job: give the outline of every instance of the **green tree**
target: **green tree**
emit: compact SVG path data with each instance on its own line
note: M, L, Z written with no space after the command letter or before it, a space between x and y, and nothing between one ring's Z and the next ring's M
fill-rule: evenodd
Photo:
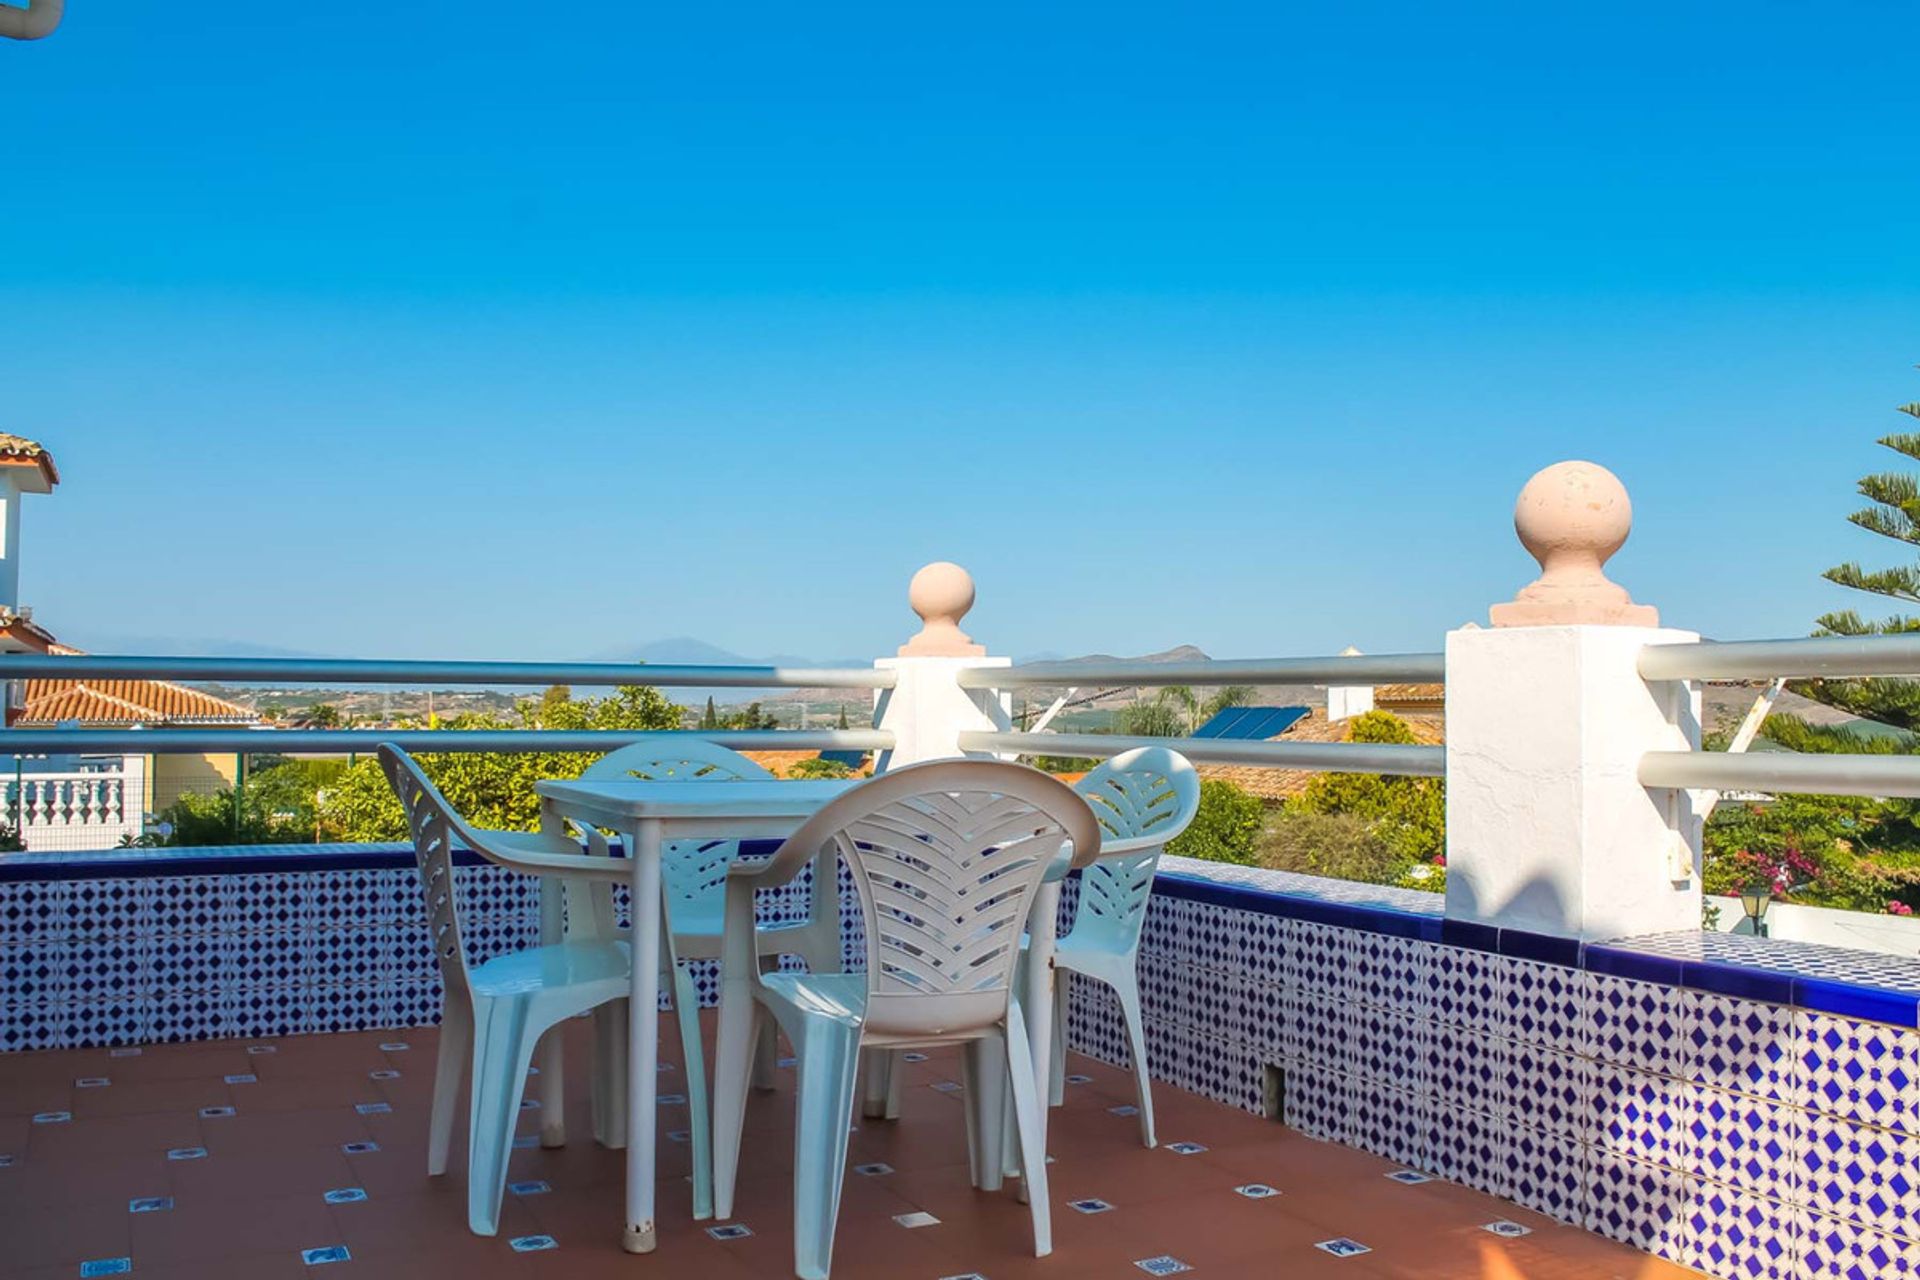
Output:
M592 753L534 752L504 753L420 753L417 757L423 769L457 809L479 826L530 831L538 824L538 806L532 785L539 780L576 777L599 755ZM683 712L651 687L622 686L603 699L575 699L545 707L526 699L517 703L512 716L475 712L464 713L442 723L446 729L530 729L661 731L679 728ZM403 814L375 758L363 759L328 787L319 812L322 828L342 840L393 840L406 838Z
M716 730L721 726L713 696L709 695L706 700L705 707L699 726L702 730Z
M342 715L338 708L330 703L315 703L308 709L307 718L312 725L318 728L337 728L342 722Z
M848 779L856 776L855 771L843 761L825 759L817 756L798 761L787 768L786 777L793 779Z
M1847 680L1813 680L1794 684L1796 690L1824 703L1906 730L1920 729L1920 681L1890 677ZM1899 470L1868 475L1858 482L1858 493L1870 503L1848 517L1852 524L1899 544L1909 554L1920 545L1920 475ZM1823 576L1831 582L1909 607L1920 605L1920 563L1869 570L1853 560L1828 569ZM1853 609L1825 613L1817 621L1817 635L1850 636L1920 632L1920 618L1900 611L1876 620L1865 620ZM1907 459L1920 460L1920 433L1895 433L1882 437L1878 443ZM1908 403L1897 411L1920 419L1920 403Z
M1221 780L1202 780L1199 808L1190 826L1167 845L1167 852L1180 856L1247 865L1256 862L1256 842L1261 829L1264 807L1258 799L1231 783Z
M1302 792L1285 803L1295 812L1351 815L1367 823L1371 831L1408 863L1430 863L1445 854L1445 785L1441 779L1352 773L1317 773ZM1385 711L1370 711L1352 718L1352 742L1411 745L1418 742L1404 720Z
M540 722L543 726L548 724L553 710L571 701L571 691L568 686L554 685L547 688L542 695L538 713Z

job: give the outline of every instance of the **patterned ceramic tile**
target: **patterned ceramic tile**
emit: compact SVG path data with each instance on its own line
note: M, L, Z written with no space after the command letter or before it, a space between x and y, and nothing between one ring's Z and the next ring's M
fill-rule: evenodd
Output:
M1790 1101L1795 1059L1795 1035L1792 1011L1782 1006L1700 992L1679 992L1684 1050L1682 1073L1699 1085L1750 1094L1773 1101Z
M1417 1167L1424 1163L1431 1103L1416 1091L1382 1088L1375 1081L1354 1080L1351 1091L1346 1144L1380 1155L1395 1162Z
M1741 1280L1787 1280L1794 1274L1793 1210L1784 1204L1704 1181L1689 1184L1689 1199L1683 1222L1680 1262L1712 1276Z
M1508 1048L1501 1099L1516 1128L1525 1128L1585 1141L1590 1139L1591 1098L1596 1067L1593 1061L1534 1044L1519 1042Z
M1799 1209L1794 1211L1795 1275L1803 1280L1913 1280L1920 1275L1920 1245L1886 1233L1873 1231L1846 1220Z
M1689 1172L1747 1192L1782 1201L1794 1200L1797 1184L1795 1166L1807 1113L1741 1094L1690 1086L1687 1092L1688 1147L1683 1164Z
M1428 1111L1423 1167L1437 1177L1502 1196L1508 1195L1509 1156L1513 1133L1504 1119L1466 1110L1445 1108L1436 1104Z
M1590 1113L1594 1144L1612 1154L1674 1169L1684 1169L1690 1154L1691 1138L1688 1129L1687 1086L1675 1079L1604 1064L1596 1065Z
M1504 1110L1508 1061L1513 1045L1471 1028L1435 1024L1427 1032L1425 1085L1437 1103L1494 1114Z
M1587 985L1588 1032L1581 1052L1604 1063L1673 1075L1683 1059L1683 1028L1677 993L1670 987L1589 973Z
M1637 1162L1603 1149L1593 1149L1584 1225L1587 1230L1676 1261L1683 1251L1681 1243L1689 1201L1688 1178L1677 1170Z
M1912 1130L1920 1119L1920 1034L1882 1025L1803 1011L1794 1014L1796 1053L1794 1099L1798 1105L1866 1123Z
M1502 992L1506 1005L1506 1034L1514 1041L1564 1053L1576 1053L1583 1047L1586 1023L1586 980L1583 972L1562 966L1525 961L1508 960Z
M1517 1127L1512 1132L1504 1153L1504 1193L1516 1203L1564 1223L1580 1225L1585 1207L1591 1149L1565 1136Z
M1282 1112L1286 1124L1308 1135L1330 1141L1345 1142L1352 1131L1354 1120L1355 1084L1346 1076L1312 1067L1296 1067L1284 1073Z
M1799 1147L1799 1199L1819 1213L1850 1219L1872 1229L1920 1239L1920 1140L1897 1131L1874 1129L1815 1113L1805 1116L1805 1132Z
M1434 947L1427 966L1427 1014L1435 1024L1468 1029L1486 1035L1505 1037L1511 1022L1506 987L1510 962L1494 954L1453 947Z

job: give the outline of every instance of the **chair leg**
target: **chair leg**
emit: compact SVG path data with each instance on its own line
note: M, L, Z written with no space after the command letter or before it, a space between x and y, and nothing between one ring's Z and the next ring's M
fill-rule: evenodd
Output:
M593 1012L594 1040L591 1100L595 1140L608 1149L625 1149L627 1129L628 999L618 999L599 1006Z
M886 1055L888 1062L886 1073L886 1090L882 1118L890 1121L900 1119L903 1083L906 1073L906 1065L901 1054L896 1051L889 1051Z
M566 1145L563 1030L557 1023L545 1031L536 1046L535 1054L539 1067L537 1095L541 1104L539 1143L543 1149L560 1149Z
M723 991L720 1007L713 1095L713 1124L711 1133L715 1215L722 1220L732 1217L734 1194L755 1036L762 1026L757 1002L747 990Z
M896 1057L892 1051L883 1049L865 1049L861 1054L864 1070L864 1086L862 1116L867 1119L881 1119L886 1117L889 1095L893 1088L893 1076L896 1066Z
M1050 1064L1048 1078L1048 1104L1056 1108L1064 1103L1066 1038L1072 971L1062 968L1055 968L1054 1013L1050 1051Z
M1121 975L1113 985L1118 994L1128 1035L1134 1075L1142 1144L1149 1148L1156 1147L1156 1142L1148 1059L1137 982L1131 973Z
M763 1011L760 1015L764 1025L757 1035L752 1086L756 1091L766 1092L774 1090L777 1084L778 1058L778 1031L770 1016ZM779 959L777 955L759 957L759 967L762 974L779 971Z
M795 1271L800 1280L827 1280L843 1183L858 1065L858 1029L821 1021L805 1027L799 1034L795 1162Z
M1051 1252L1051 1226L1046 1153L1042 1136L1044 1115L1032 1069L1032 1057L1023 1021L1016 1008L1008 1016L1005 1054L1018 1134L1022 1175L1022 1188L1028 1200L1033 1224L1035 1257L1045 1257Z
M476 1234L490 1236L496 1233L520 1101L538 1034L528 1029L528 1006L525 1000L489 1000L475 1003L476 1032L471 1095L468 1207L470 1229Z
M442 1176L447 1170L452 1130L459 1092L473 1048L473 1020L471 1011L463 999L449 999L445 1005L439 1035L429 1127L428 1176Z
M995 1192L1003 1187L1006 1164L1006 1095L1005 1050L993 1040L984 1038L967 1042L962 1055L965 1075L963 1096L967 1103L969 1154L976 1188Z
M711 1114L701 1033L697 991L691 975L683 966L674 963L672 976L675 1009L683 1050L684 1085L690 1119L689 1134L692 1156L693 1215L698 1220L711 1219L713 1212L713 1188Z

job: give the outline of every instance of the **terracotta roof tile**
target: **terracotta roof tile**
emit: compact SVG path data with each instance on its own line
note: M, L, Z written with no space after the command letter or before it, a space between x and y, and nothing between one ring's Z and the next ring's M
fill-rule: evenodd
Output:
M38 442L19 436L7 433L0 433L0 462L24 462L38 465L50 485L59 483L59 475L51 454Z
M82 727L120 727L132 725L227 725L256 723L259 717L245 707L175 683L147 680L72 680L34 679L25 681L24 702L12 719L14 727L51 726L77 721Z

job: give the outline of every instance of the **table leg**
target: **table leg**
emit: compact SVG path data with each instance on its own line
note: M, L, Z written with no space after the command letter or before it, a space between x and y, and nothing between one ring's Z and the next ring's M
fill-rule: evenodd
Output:
M538 1094L541 1104L541 1126L540 1143L543 1148L561 1148L566 1144L565 1116L563 1024L552 1027L543 1038L538 1052L539 1084ZM542 945L553 945L563 941L565 885L558 877L546 876L540 878L540 923L539 940ZM542 812L543 827L549 816Z
M655 1195L658 1025L661 931L660 827L657 820L640 820L630 852L631 927L630 940L632 959L629 1016L626 1221L622 1246L629 1253L651 1252L656 1248Z
M1043 882L1037 891L1028 919L1029 945L1022 1001L1038 1095L1043 1100L1040 1130L1043 1138L1041 1151L1027 1157L1045 1161L1045 1136L1050 1108L1045 1106L1051 1065L1051 1038L1054 1033L1054 961L1060 894L1059 882ZM1027 1200L1027 1183L1023 1177L1018 1198ZM1014 1148L1010 1140L1004 1148L1010 1155Z

